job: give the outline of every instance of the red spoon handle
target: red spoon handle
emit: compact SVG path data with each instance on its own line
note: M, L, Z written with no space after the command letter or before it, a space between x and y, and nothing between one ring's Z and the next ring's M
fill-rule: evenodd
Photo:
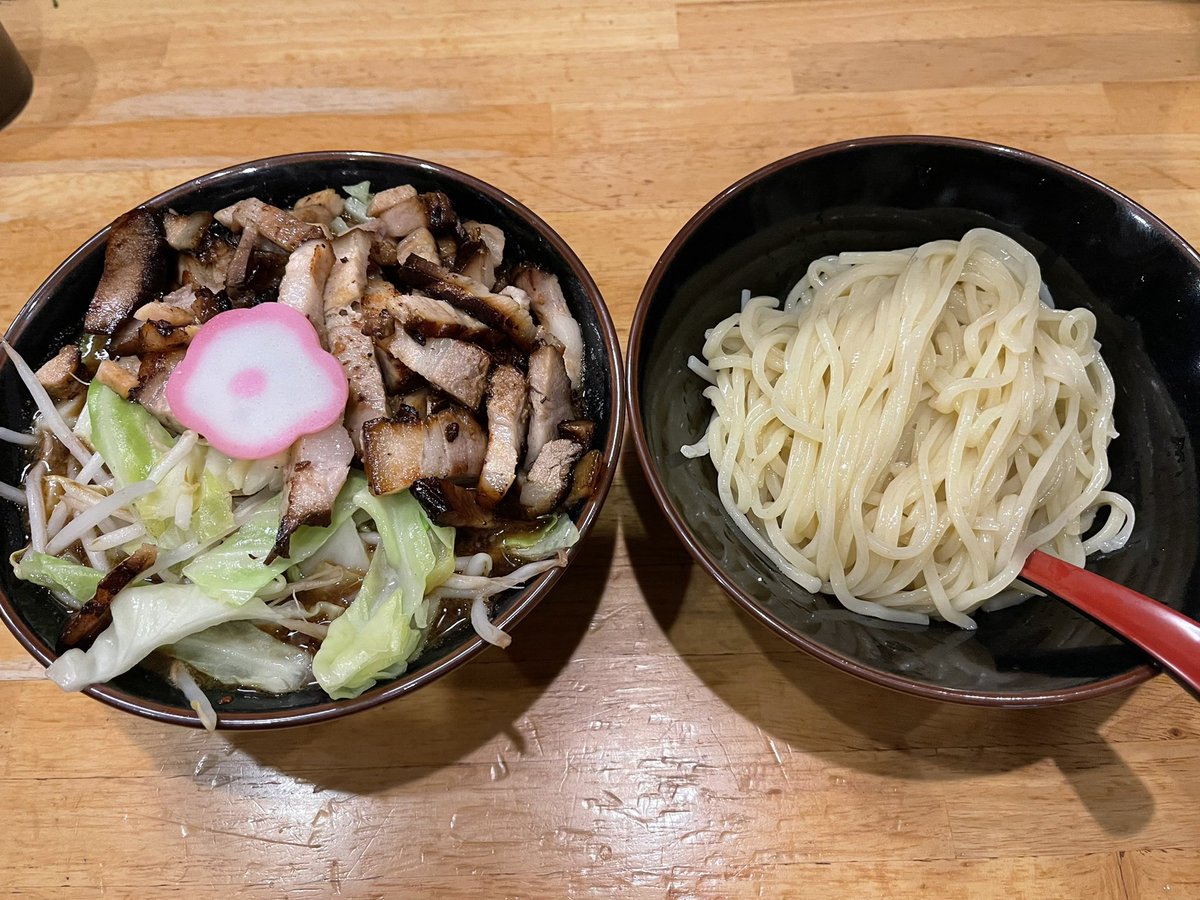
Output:
M1194 696L1200 699L1200 624L1165 605L1129 588L1039 551L1034 551L1025 562L1021 577L1068 603L1145 651Z

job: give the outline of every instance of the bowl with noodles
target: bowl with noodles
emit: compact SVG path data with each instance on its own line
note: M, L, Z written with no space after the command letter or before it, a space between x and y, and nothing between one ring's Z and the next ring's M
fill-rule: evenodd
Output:
M1067 166L1020 150L957 138L909 136L860 139L809 150L768 165L721 192L686 224L656 263L639 301L630 338L628 378L636 449L656 499L687 548L736 602L783 638L848 672L893 689L937 699L991 706L1045 706L1109 693L1143 682L1158 671L1135 649L1073 609L1018 580L1025 557L1036 548L1088 568L1196 618L1198 477L1194 447L1200 431L1200 355L1188 336L1200 325L1200 256L1163 222L1119 192Z

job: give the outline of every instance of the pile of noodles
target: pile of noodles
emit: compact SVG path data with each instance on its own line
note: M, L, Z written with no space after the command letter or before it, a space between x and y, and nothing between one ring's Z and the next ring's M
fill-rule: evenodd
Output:
M1124 497L1104 490L1110 475L1106 448L1116 433L1113 422L1114 384L1095 339L1095 317L1086 309L1056 310L1042 302L1039 264L1021 245L994 231L977 228L958 241L938 241L902 251L849 253L817 259L783 302L766 296L744 299L744 308L707 332L702 361L693 358L688 365L711 384L704 391L715 409L706 434L684 454L711 457L723 506L745 534L788 577L807 590L831 593L850 610L888 620L924 623L931 616L972 628L970 614L1013 582L1030 551L1039 548L1078 565L1091 553L1123 547L1133 527L1134 509ZM1100 508L1108 510L1099 528L1084 541Z

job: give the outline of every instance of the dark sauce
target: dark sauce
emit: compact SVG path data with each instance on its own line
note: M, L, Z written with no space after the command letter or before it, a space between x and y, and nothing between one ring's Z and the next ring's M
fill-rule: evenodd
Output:
M472 627L469 620L471 605L470 600L448 598L441 601L427 630L420 652L438 647Z

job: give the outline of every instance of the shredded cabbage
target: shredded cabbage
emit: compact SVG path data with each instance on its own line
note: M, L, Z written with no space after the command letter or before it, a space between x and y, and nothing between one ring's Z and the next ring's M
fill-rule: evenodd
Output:
M434 526L408 491L376 498L364 484L355 492L354 505L371 515L381 539L357 597L342 616L330 623L327 635L314 657L313 673L320 686L334 699L354 698L381 680L400 675L418 648L427 619L427 594L453 574L454 529Z
M285 693L301 689L312 680L311 657L302 649L277 639L247 621L224 622L184 638L165 649L173 656L222 684L240 686L273 693Z
M203 444L199 443L159 481L154 490L136 501L133 505L159 549L173 549L192 539L203 543L230 529L233 525L231 483L219 476L220 467L209 467L209 457L228 458ZM94 424L94 444L120 488L145 479L155 465L173 449L176 440L159 421L139 404L125 400L105 385L94 379L88 390L85 416ZM186 529L178 525L176 515L181 496L191 494L191 511Z
M208 596L198 585L180 583L143 585L126 588L115 597L110 607L113 621L96 639L88 650L72 649L66 651L47 668L47 675L65 690L80 690L90 685L106 682L132 668L158 647L176 642L189 635L223 622L256 619L270 622L273 611L261 600L253 599L241 604Z
M366 492L366 478L360 473L352 470L335 503L331 524L323 527L301 526L291 537L289 557L266 561L274 546L281 516L282 494L266 503L239 529L215 547L198 555L182 569L182 575L212 596L225 598L233 602L243 602L256 594L289 568L311 556L331 537L342 523L349 520L355 508L354 499L360 489Z
M125 400L112 390L97 380L93 380L88 388L86 408L94 447L101 455L119 487L144 480L160 457L170 450L175 440L163 425L139 404Z
M82 604L93 598L98 585L105 573L70 560L31 550L14 552L9 560L17 578L68 594Z
M567 549L579 541L579 532L573 521L567 515L557 515L542 528L530 533L505 536L502 541L502 547L508 556L523 561L539 561L553 556L560 550Z
M354 185L344 186L343 190L347 196L344 202L344 207L342 217L354 224L362 224L368 220L367 210L373 198L369 181L364 181Z
M368 569L370 561L354 520L351 518L341 523L329 540L300 566L300 577L306 576L316 571L326 564L361 573Z

